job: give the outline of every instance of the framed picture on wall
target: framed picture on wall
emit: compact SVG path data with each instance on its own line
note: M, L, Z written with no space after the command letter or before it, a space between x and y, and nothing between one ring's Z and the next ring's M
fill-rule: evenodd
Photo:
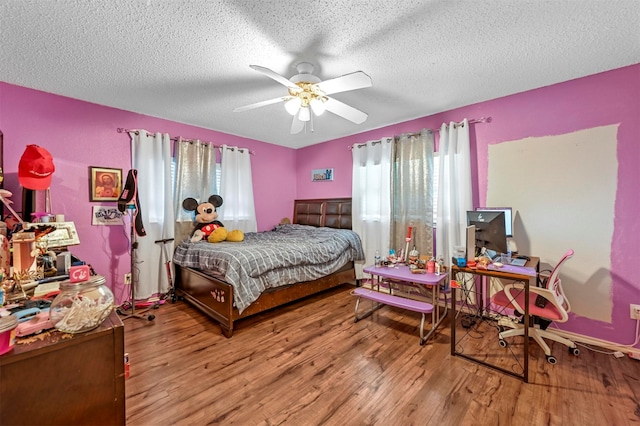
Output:
M117 201L121 193L122 187L122 169L97 167L89 166L89 177L90 201Z
M311 171L311 180L314 182L329 181L333 181L334 177L334 169L332 168L328 168L324 169L315 169Z
M116 206L111 206L94 205L92 208L92 225L118 225L120 226L124 224L123 217L124 213L120 212Z

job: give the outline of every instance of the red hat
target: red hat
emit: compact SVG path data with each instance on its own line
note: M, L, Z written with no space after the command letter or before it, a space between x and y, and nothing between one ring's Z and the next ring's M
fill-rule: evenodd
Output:
M27 145L27 146L20 160L18 168L18 178L21 185L25 188L35 190L43 190L49 188L55 168L51 154L45 149L37 145Z

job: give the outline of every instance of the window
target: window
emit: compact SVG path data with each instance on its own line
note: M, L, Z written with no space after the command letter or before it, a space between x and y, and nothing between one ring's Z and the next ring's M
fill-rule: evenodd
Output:
M215 169L216 175L216 180L215 184L216 194L219 194L220 189L221 171L221 167L220 163L216 163ZM176 158L174 157L172 158L171 167L171 177L173 183L174 181L175 184L176 178Z
M216 188L216 194L219 194L220 192L221 172L222 170L221 165L220 163L216 163L215 167L216 181L215 190Z
M175 157L173 157L171 163L171 179L173 187L174 201L177 205L175 217L176 221L179 222L185 221L190 223L193 219L193 213L185 211L181 206L183 199L192 196L195 198L200 198L193 195L181 196L182 199L176 200L176 193L181 192L176 189L176 183L177 161ZM221 172L221 167L220 163L215 163L215 194L219 194L220 190ZM205 200L198 200L201 202Z
M380 178L383 172L383 166L379 163L358 168L359 177L358 181L365 186L353 191L354 193L361 197L361 217L363 221L370 222L376 221L379 222L383 219L381 216L382 209L380 196L370 196L373 194L382 194L382 186L383 179ZM388 182L388 180L383 181Z
M438 193L439 185L439 154L434 152L433 175L433 228L436 228L437 222Z

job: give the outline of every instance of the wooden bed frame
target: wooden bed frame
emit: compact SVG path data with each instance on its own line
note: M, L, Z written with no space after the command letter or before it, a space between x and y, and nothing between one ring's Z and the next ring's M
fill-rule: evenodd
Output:
M235 322L241 319L340 285L346 283L355 283L356 278L353 262L350 262L339 270L327 276L311 281L289 285L272 289L264 293L241 313L233 305L233 286L213 277L191 268L185 268L175 265L176 273L175 291L177 295L219 323L223 334L227 337L232 337ZM293 223L315 226L323 226L342 229L351 229L351 198L335 198L329 199L295 200L294 209Z

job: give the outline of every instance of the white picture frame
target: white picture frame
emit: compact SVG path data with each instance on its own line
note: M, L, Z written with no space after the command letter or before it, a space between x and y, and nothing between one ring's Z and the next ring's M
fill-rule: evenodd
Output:
M47 232L39 238L40 242L46 245L47 248L54 248L80 244L79 237L74 222L49 222L45 223L28 223L23 230L34 233L39 229L44 229L53 228L53 230Z
M324 169L313 169L311 172L311 178L312 182L334 181L334 168L326 168Z
M124 213L120 212L116 206L106 206L101 205L97 206L92 206L92 225L97 226L107 226L124 225L124 221L123 219Z

